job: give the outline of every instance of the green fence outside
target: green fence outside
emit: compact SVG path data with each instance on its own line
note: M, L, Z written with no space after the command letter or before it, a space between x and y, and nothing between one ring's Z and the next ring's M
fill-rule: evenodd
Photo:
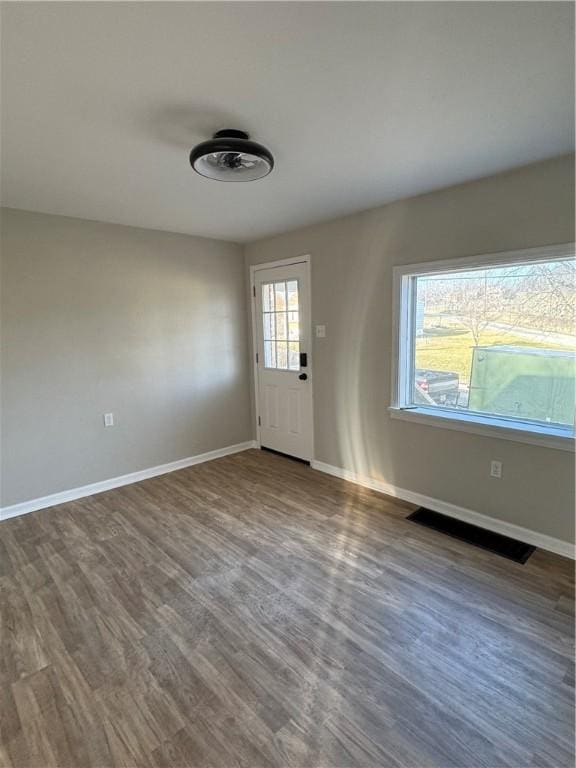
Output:
M469 403L469 409L491 414L568 425L574 425L576 368L576 355L571 351L503 345L488 347L476 347L473 356Z

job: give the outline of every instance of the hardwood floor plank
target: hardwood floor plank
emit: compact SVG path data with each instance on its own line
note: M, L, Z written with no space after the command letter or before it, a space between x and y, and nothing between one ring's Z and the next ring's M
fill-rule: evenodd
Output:
M539 550L522 566L406 521L413 506L320 473L277 455L249 451L0 523L0 706L0 765L4 768L351 768L567 768L574 764L574 570L572 562Z

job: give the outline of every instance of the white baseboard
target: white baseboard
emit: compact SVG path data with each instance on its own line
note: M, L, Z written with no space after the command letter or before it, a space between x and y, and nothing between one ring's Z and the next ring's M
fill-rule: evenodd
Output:
M570 558L575 559L576 554L574 545L569 542L563 541L535 531L487 516L483 514L418 493L403 489L379 480L360 475L354 472L318 461L312 461L311 465L313 469L335 476L382 493L478 526L496 533L504 535L548 551Z
M322 462L313 460L310 465L314 469L403 500L438 512L446 515L519 540L545 550L574 559L576 555L574 545L538 532L484 515L474 511L415 492L411 491ZM0 509L0 521L26 514L123 486L246 450L257 447L256 441L245 442L106 480L5 507Z
M0 521L4 520L78 499L168 473L201 463L253 448L255 447L255 441L249 441L157 466L91 484L5 507L0 509Z

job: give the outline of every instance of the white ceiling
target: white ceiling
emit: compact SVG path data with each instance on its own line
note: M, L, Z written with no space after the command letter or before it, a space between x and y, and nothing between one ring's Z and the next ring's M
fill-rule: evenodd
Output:
M3 3L2 17L2 204L12 207L228 239L246 241L573 150L573 5L554 2L437 2L138 3L39 3ZM187 159L192 146L225 126L245 129L274 152L277 167L267 179L245 184L225 184L204 179L192 172Z

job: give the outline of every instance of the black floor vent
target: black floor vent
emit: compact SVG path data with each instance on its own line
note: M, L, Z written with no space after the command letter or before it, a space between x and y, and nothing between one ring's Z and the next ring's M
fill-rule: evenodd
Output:
M424 508L420 508L409 515L407 519L494 553L519 563L524 564L534 551L535 547L516 540L458 520Z

